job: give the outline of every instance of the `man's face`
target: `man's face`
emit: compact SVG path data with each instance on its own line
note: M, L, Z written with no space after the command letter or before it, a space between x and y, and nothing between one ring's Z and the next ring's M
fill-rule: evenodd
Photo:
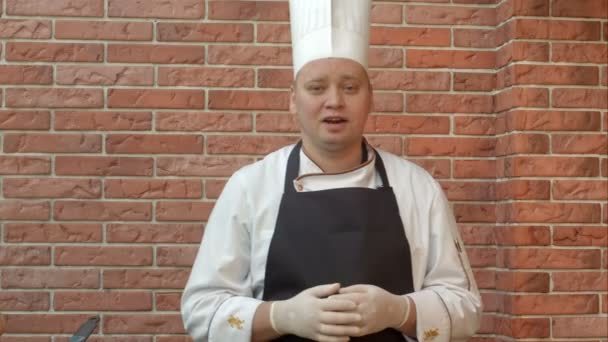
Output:
M298 73L292 89L290 103L290 111L296 115L301 129L303 142L305 147L318 149L326 151L340 151L360 144L365 124L372 105L372 92L367 74L364 68L358 63L349 59L337 58L328 58L312 61L302 67Z

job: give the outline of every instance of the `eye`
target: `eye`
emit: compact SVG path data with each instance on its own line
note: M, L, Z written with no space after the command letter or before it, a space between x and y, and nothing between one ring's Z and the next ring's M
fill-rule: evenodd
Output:
M323 85L319 84L310 84L306 86L306 90L311 93L314 94L318 94L322 93L325 89L325 88Z
M360 87L356 84L345 84L343 88L346 93L354 93L358 92L359 88Z

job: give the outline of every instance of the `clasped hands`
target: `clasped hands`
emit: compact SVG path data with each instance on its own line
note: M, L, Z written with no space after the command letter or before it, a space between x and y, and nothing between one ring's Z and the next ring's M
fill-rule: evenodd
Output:
M271 306L270 317L273 329L281 334L290 334L318 341L328 342L347 341L352 337L363 336L389 328L399 329L409 316L410 307L408 298L393 294L379 287L372 285L354 285L342 288L337 283L317 286L305 290L290 299L273 302Z

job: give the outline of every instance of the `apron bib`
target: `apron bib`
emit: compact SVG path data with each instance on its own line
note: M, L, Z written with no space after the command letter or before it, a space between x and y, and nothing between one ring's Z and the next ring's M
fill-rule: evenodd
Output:
M382 288L394 294L405 294L413 292L410 249L404 230L395 196L390 186L380 154L375 153L375 167L382 179L382 187L377 189L361 188L345 188L306 192L298 192L294 189L293 180L298 177L301 141L291 151L287 164L284 190L273 236L269 246L265 275L263 301L285 300L310 287L338 282L344 287L357 284L371 284ZM367 336L351 338L351 341L376 341L381 342L406 341L401 333L394 329L387 329ZM274 340L287 342L310 341L293 335L288 335Z

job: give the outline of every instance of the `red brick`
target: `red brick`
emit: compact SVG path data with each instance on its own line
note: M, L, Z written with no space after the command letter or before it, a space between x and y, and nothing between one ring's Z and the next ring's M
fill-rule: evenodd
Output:
M534 42L512 41L497 50L496 57L496 67L498 68L503 67L511 62L524 61L529 61L548 62L550 54L550 47L548 43L544 42Z
M37 66L29 65L31 66L9 65L0 65L0 84L21 85L25 84L44 85L50 85L53 81L53 70L51 66Z
M468 160L454 160L454 178L488 178L492 179L496 177L496 160L478 160L470 159Z
M291 51L290 47L274 46L226 45L208 46L208 55L207 62L210 64L235 65L250 65L261 66L270 65L291 66L292 62L291 55Z
M208 3L209 11L208 15L209 19L236 20L259 21L287 21L289 18L289 8L287 2L271 2L249 1L236 1L228 0L216 1L210 0Z
M475 248L467 248L467 252L470 263L472 267L496 267L496 248L491 248L477 247Z
M107 11L109 17L123 17L146 18L190 19L199 19L204 17L205 4L203 0L174 0L169 3L162 0L150 0L143 2L136 0L108 0Z
M451 169L450 160L443 159L413 158L407 158L412 162L423 168L435 178L438 179L450 178L451 173Z
M50 212L49 203L37 201L36 202L30 201L6 200L2 200L0 203L0 220L48 220Z
M608 1L604 0L587 0L574 3L574 2L567 0L553 0L552 15L559 17L573 17L596 18L608 18Z
M5 269L1 271L1 284L3 288L18 289L45 288L49 289L56 288L98 288L100 283L99 270L95 269L78 269L72 268L68 269L54 268L13 268L11 269Z
M549 107L549 90L545 88L528 88L514 87L498 93L495 97L495 110L500 112L520 107L528 107L545 108Z
M203 229L202 224L108 224L106 228L106 236L107 242L114 243L200 243L202 237Z
M491 138L407 138L406 145L406 154L409 156L455 156L478 157L493 156L495 144L495 139Z
M89 201L56 201L54 205L53 215L54 219L59 220L99 221L147 221L151 219L152 215L152 207L150 203L138 202L111 202Z
M0 175L25 175L50 174L51 170L51 158L44 156L5 156L0 156Z
M495 186L494 182L466 181L441 181L441 186L448 199L451 201L493 201L495 198Z
M123 247L111 246L56 246L54 252L54 264L62 266L152 266L153 252L152 247L143 247L127 246Z
M204 46L198 45L173 45L157 44L153 45L139 44L108 44L107 51L107 61L114 63L118 62L131 63L175 64L203 64L205 54Z
M0 110L0 129L5 130L48 130L50 127L50 111L39 111L17 110Z
M89 199L101 197L101 181L96 179L80 179L58 178L4 178L2 185L5 198L78 198Z
M210 154L258 154L265 155L282 147L296 142L299 137L283 136L209 136L207 140L207 146L206 151Z
M519 222L542 223L599 223L601 211L599 204L575 203L559 203L531 202L525 203L518 202L502 205L499 207L499 222Z
M599 134L595 135L587 134L568 135L564 134L554 134L552 137L552 153L577 154L602 154L604 155L608 153L608 137L604 134Z
M403 155L403 141L402 137L398 136L372 136L367 136L367 141L372 147L386 151L395 154L399 156Z
M548 293L550 288L550 277L549 273L542 272L518 271L499 271L497 274L496 289L498 290L514 292L539 292Z
M122 335L100 336L95 335L91 335L87 340L87 342L153 342L153 338L154 337L150 336ZM60 338L62 337L56 337L54 342L70 342L68 337ZM187 339L186 342L192 342L190 337L181 336ZM169 342L175 342L169 336Z
M4 245L0 250L0 265L7 266L23 266L50 265L50 247L30 246Z
M554 131L599 131L601 127L601 115L599 112L581 111L529 111L517 110L506 114L506 128L508 131L517 130Z
M554 272L552 276L553 284L553 291L557 292L562 291L569 292L576 291L574 292L585 291L608 291L608 273L604 272L591 272L587 271L585 272Z
M494 10L490 8L482 8L458 6L437 6L415 5L410 5L406 7L406 23L411 24L462 25L475 25L494 26L496 23Z
M392 71L369 71L369 77L374 89L379 90L450 90L450 77L449 73L443 72L408 71L400 72L391 70Z
M175 89L171 90L159 89L110 89L108 92L108 107L113 108L143 108L166 109L202 109L205 105L205 93L201 90L193 90Z
M491 204L462 204L458 203L454 205L454 214L457 222L459 223L474 222L479 223L483 222L492 223L496 222L496 210L495 205Z
M514 84L518 85L527 84L556 85L598 85L599 81L598 71L598 67L570 66L557 66L535 65L514 65L513 70Z
M464 95L442 94L408 94L406 97L407 111L413 113L419 113L423 112L428 113L493 113L493 104L492 97L487 95Z
M565 108L591 108L608 109L608 89L586 88L559 88L553 90L553 106Z
M497 12L498 22L504 21L514 16L549 16L549 0L509 0L502 3L498 8L498 14Z
M210 199L217 199L220 195L227 181L223 180L217 180L211 179L205 181L205 198Z
M45 311L49 310L50 304L49 292L15 291L3 291L0 295L0 310L5 311Z
M198 246L190 246L168 247L163 247L159 246L156 250L156 262L157 266L184 266L191 267L194 262L198 250Z
M402 17L403 9L402 5L398 4L373 4L371 10L370 16L370 20L372 23L389 24L401 24L403 20Z
M60 20L55 23L55 38L60 39L98 40L117 40L140 41L148 41L152 40L153 34L153 23L149 22L107 21L88 21Z
M55 111L54 120L54 126L55 130L75 130L120 131L135 131L150 130L152 127L152 112L131 112L109 111Z
M553 186L553 195L555 199L588 200L602 200L608 198L608 181L586 181L582 180L576 182L563 180L555 180Z
M400 113L404 111L403 98L403 93L392 93L378 92L374 94L372 112L396 112Z
M159 153L163 154L167 153L172 154L199 154L203 152L203 137L200 135L182 135L154 134L156 135L141 134L137 135L133 134L114 134L106 136L106 153Z
M549 181L539 180L522 180L514 179L499 182L496 187L497 191L497 200L550 200L550 193L551 185Z
M47 333L60 334L73 334L79 327L84 322L89 318L90 314L33 314L27 313L29 314L13 314L7 315L7 328L6 333L35 334Z
M252 42L254 37L252 24L211 23L161 23L157 24L158 41L216 42Z
M144 180L114 179L106 179L104 182L104 198L111 198L151 199L174 198L174 199L187 198L201 198L203 189L201 180L171 179L167 180L156 179Z
M256 38L256 42L261 43L290 43L291 39L291 33L289 24L265 23L258 22L260 23L256 23L257 27Z
M596 295L545 295L528 294L524 295L513 295L507 296L507 300L505 304L505 313L513 315L543 315L590 314L597 313L599 309L599 297Z
M188 131L233 132L245 132L253 130L253 121L250 114L227 113L201 112L159 112L156 116L156 122L155 129L161 131Z
M249 157L208 157L195 156L191 157L157 157L157 176L189 176L212 177L226 177L231 175L237 170L246 165L251 164L254 160Z
M119 288L130 289L176 289L183 290L191 270L182 268L178 269L164 268L162 269L152 269L148 270L138 269L124 269L126 270L115 269L105 270L103 273L103 283L105 289Z
M176 201L174 202L157 202L155 210L156 214L156 221L207 221L213 207L214 203L210 202L192 202Z
M549 136L544 134L526 134L512 133L510 134L501 136L497 140L496 148L495 152L496 156L502 156L516 154L548 154L550 147Z
M156 311L179 311L180 309L181 293L169 292L160 292L162 293L157 292L155 295Z
M525 19L517 19L515 22L515 30L513 38L524 39L539 39L562 40L592 41L596 40L600 40L601 26L599 22L563 20L547 20Z
M394 67L398 68L403 66L403 61L404 61L402 49L390 48L371 48L369 51L369 67L378 68L389 68Z
M548 246L551 242L551 233L549 227L543 226L504 226L500 227L496 227L495 232L496 244L500 246Z
M51 223L8 223L4 225L4 239L8 242L28 242L39 243L84 242L102 242L102 226L99 224L91 224Z
M115 66L85 66L80 65L76 66L57 66L56 73L56 80L57 84L68 85L125 85L138 86L153 85L154 81L154 71L152 67Z
M21 153L34 152L59 153L90 153L101 152L101 135L89 134L67 134L45 133L35 133L23 134L12 133L5 134L4 143L4 152L12 153L17 152Z
M441 46L445 47L450 46L451 33L449 29L439 28L397 27L375 26L370 29L370 44L377 45L392 46Z
M59 311L143 311L152 309L152 292L135 291L89 292L61 291L54 294L53 298L54 310Z
M499 260L498 267L516 268L525 269L534 269L538 268L549 269L598 269L600 266L600 256L601 254L599 250L587 250L581 249L577 250L567 249L569 250L545 248L520 248L516 249L505 249L500 251L498 258Z
M261 88L289 88L293 81L293 71L290 69L275 69L261 68L257 70L257 86Z
M286 91L260 91L238 90L209 90L209 101L208 108L213 109L257 110L287 110L289 107L289 93Z
M271 132L294 133L299 132L299 127L296 116L288 113L265 113L261 114L256 114L256 132Z
M490 116L454 116L453 121L454 126L453 130L455 134L472 135L495 135L495 118Z
M51 38L51 21L47 20L12 19L0 19L0 38L14 38L37 39L47 39Z
M368 120L365 132L370 134L377 133L389 133L412 134L445 134L449 133L450 125L449 118L445 117L431 116L424 117L420 116L388 115L371 115Z
M158 71L158 85L163 86L184 86L207 87L253 87L255 75L253 69L237 68L203 67L161 67Z
M603 227L593 227L584 226L580 227L553 227L553 244L559 246L596 246L600 247L605 246L608 241L608 231Z
M509 177L537 176L548 177L593 177L599 174L598 158L584 157L522 157L509 158L505 160L505 174Z
M57 175L106 176L153 176L154 161L153 158L133 157L101 157L89 156L83 157L61 156L55 156L55 171Z
M605 64L608 59L608 46L604 43L552 43L552 62L559 62L582 63L588 63Z
M464 225L459 225L459 231L463 241L467 246L474 245L492 245L496 243L494 231L494 227L493 226L462 224Z
M408 50L407 54L406 65L411 68L439 68L490 69L495 67L495 52L491 51L482 51L476 50L472 51L466 50L428 50L419 49L415 50Z
M570 317L568 318L553 318L553 335L560 338L577 337L579 338L592 337L602 338L608 335L608 317Z
M6 0L6 13L9 15L32 16L69 16L92 17L102 17L104 14L104 0L57 0L50 3L44 0Z
M454 72L453 77L453 89L456 91L490 91L496 89L496 77L494 73L476 73Z
M181 316L180 314L124 314L120 315L112 314L104 315L103 328L104 333L114 334L118 333L141 334L181 334L185 333Z
M30 107L53 108L69 107L90 108L101 108L103 105L103 91L100 89L86 89L64 88L14 88L6 90L6 96L5 103L7 107Z
M477 48L493 48L497 47L497 39L495 30L487 29L462 29L454 28L454 47Z
M99 62L103 61L104 50L103 44L68 43L32 42L7 42L6 45L5 57L7 61L20 61L43 62Z

